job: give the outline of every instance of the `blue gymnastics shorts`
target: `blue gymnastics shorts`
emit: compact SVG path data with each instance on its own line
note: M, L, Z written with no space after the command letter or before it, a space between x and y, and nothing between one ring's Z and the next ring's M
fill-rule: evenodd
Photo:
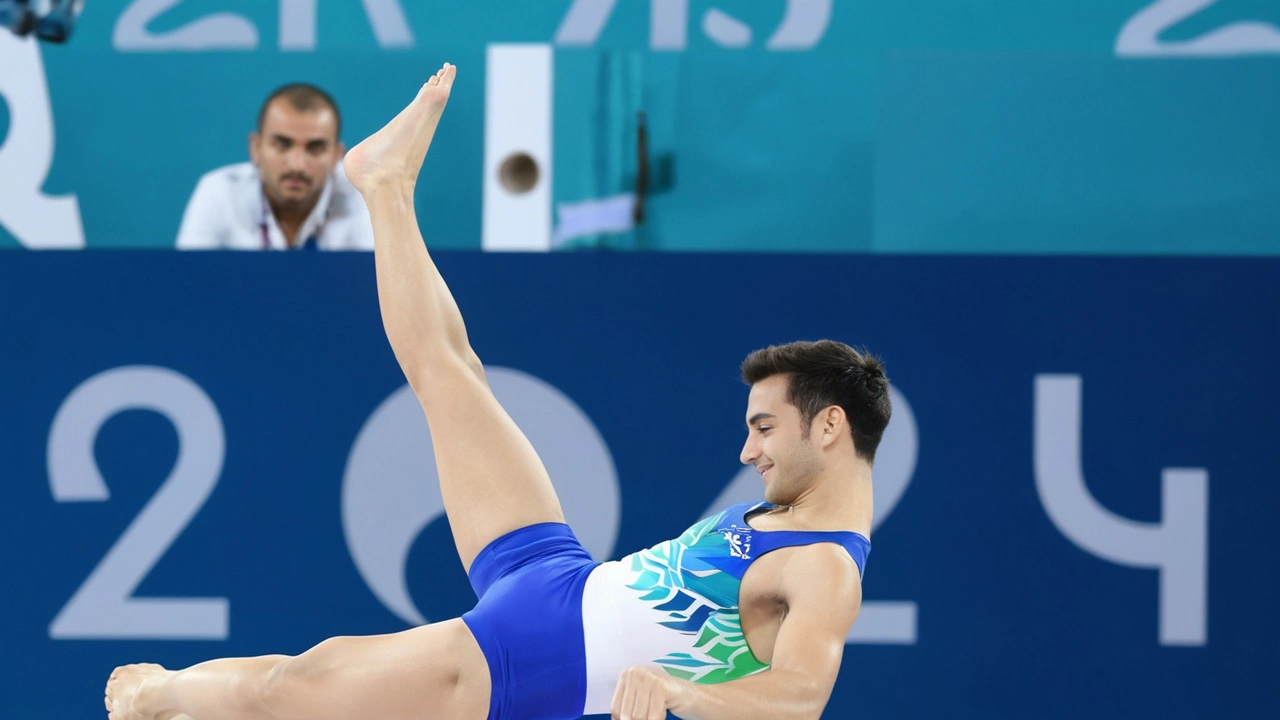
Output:
M581 717L585 704L587 674L581 606L585 582L597 564L565 523L544 523L524 527L496 539L481 551L470 568L469 580L479 599L475 607L461 617L476 639L487 660L492 685L488 720L574 720Z

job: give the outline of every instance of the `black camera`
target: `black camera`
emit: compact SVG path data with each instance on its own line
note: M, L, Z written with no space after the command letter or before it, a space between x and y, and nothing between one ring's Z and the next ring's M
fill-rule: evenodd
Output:
M43 41L60 44L68 41L85 0L37 0L33 9L31 0L0 0L0 26L6 27L17 36L22 37L32 35Z

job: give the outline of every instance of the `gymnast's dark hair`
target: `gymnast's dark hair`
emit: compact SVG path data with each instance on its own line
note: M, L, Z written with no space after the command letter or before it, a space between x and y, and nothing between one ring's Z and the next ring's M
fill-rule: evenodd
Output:
M316 111L326 107L333 111L335 119L335 137L341 138L341 114L336 102L327 92L316 86L305 83L292 83L280 87L273 91L262 104L258 115L257 130L261 132L268 108L277 99L283 98L296 110L302 112Z
M822 340L815 342L796 342L764 348L753 352L742 362L741 373L744 382L751 385L776 375L789 376L787 400L799 409L806 435L814 418L824 409L833 406L840 406L848 417L856 454L873 464L876 451L891 415L889 385L882 362L879 358L836 341Z

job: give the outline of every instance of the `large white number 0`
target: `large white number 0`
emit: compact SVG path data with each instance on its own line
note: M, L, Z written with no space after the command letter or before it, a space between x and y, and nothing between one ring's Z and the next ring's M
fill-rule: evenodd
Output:
M134 598L134 591L204 504L218 481L224 457L225 442L222 422L211 400L191 379L165 368L133 366L106 371L85 381L68 396L54 418L48 444L48 468L52 494L58 502L106 501L110 495L94 457L94 442L103 424L118 413L134 409L152 410L166 417L177 430L180 451L169 477L51 623L48 634L54 639L225 639L228 635L229 604L226 598Z
M893 414L877 451L874 484L876 500L873 518L873 531L889 516L911 482L918 453L918 432L915 418L907 399L892 385L890 389ZM917 637L917 604L912 601L864 601L857 621L849 634L846 642L868 644L915 644ZM755 469L749 466L742 469L700 517L709 517L734 504L762 501L763 497L762 483Z
M365 422L353 446L344 475L342 494L342 523L351 556L368 586L383 604L409 625L425 624L427 620L413 601L407 586L406 566L412 546L425 527L445 513L429 429L418 402L407 385L386 399ZM566 518L585 548L597 559L607 559L613 553L620 525L620 490L610 450L589 417L566 395L537 377L509 368L486 366L486 375L493 393L538 452L552 479Z
M1117 55L1131 57L1218 56L1264 53L1280 53L1280 30L1271 24L1256 22L1241 22L1222 27L1192 39L1181 41L1160 41L1159 34L1215 4L1219 0L1157 0L1133 16L1122 29L1116 41L1115 51Z

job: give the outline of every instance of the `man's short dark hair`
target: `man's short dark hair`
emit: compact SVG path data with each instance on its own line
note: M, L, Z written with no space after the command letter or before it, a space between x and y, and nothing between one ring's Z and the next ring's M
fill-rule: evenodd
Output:
M336 129L336 138L341 138L341 115L336 102L328 93L316 86L304 83L291 83L278 88L269 95L262 105L258 114L257 129L260 134L268 108L275 100L283 98L296 110L301 112L316 111L324 107L330 108L334 114Z
M799 408L806 437L813 420L824 408L840 406L848 417L856 454L872 464L878 446L891 415L889 385L882 361L876 357L836 341L822 340L815 342L797 342L764 348L751 353L742 363L741 374L744 382L751 385L776 375L788 375L787 401Z

